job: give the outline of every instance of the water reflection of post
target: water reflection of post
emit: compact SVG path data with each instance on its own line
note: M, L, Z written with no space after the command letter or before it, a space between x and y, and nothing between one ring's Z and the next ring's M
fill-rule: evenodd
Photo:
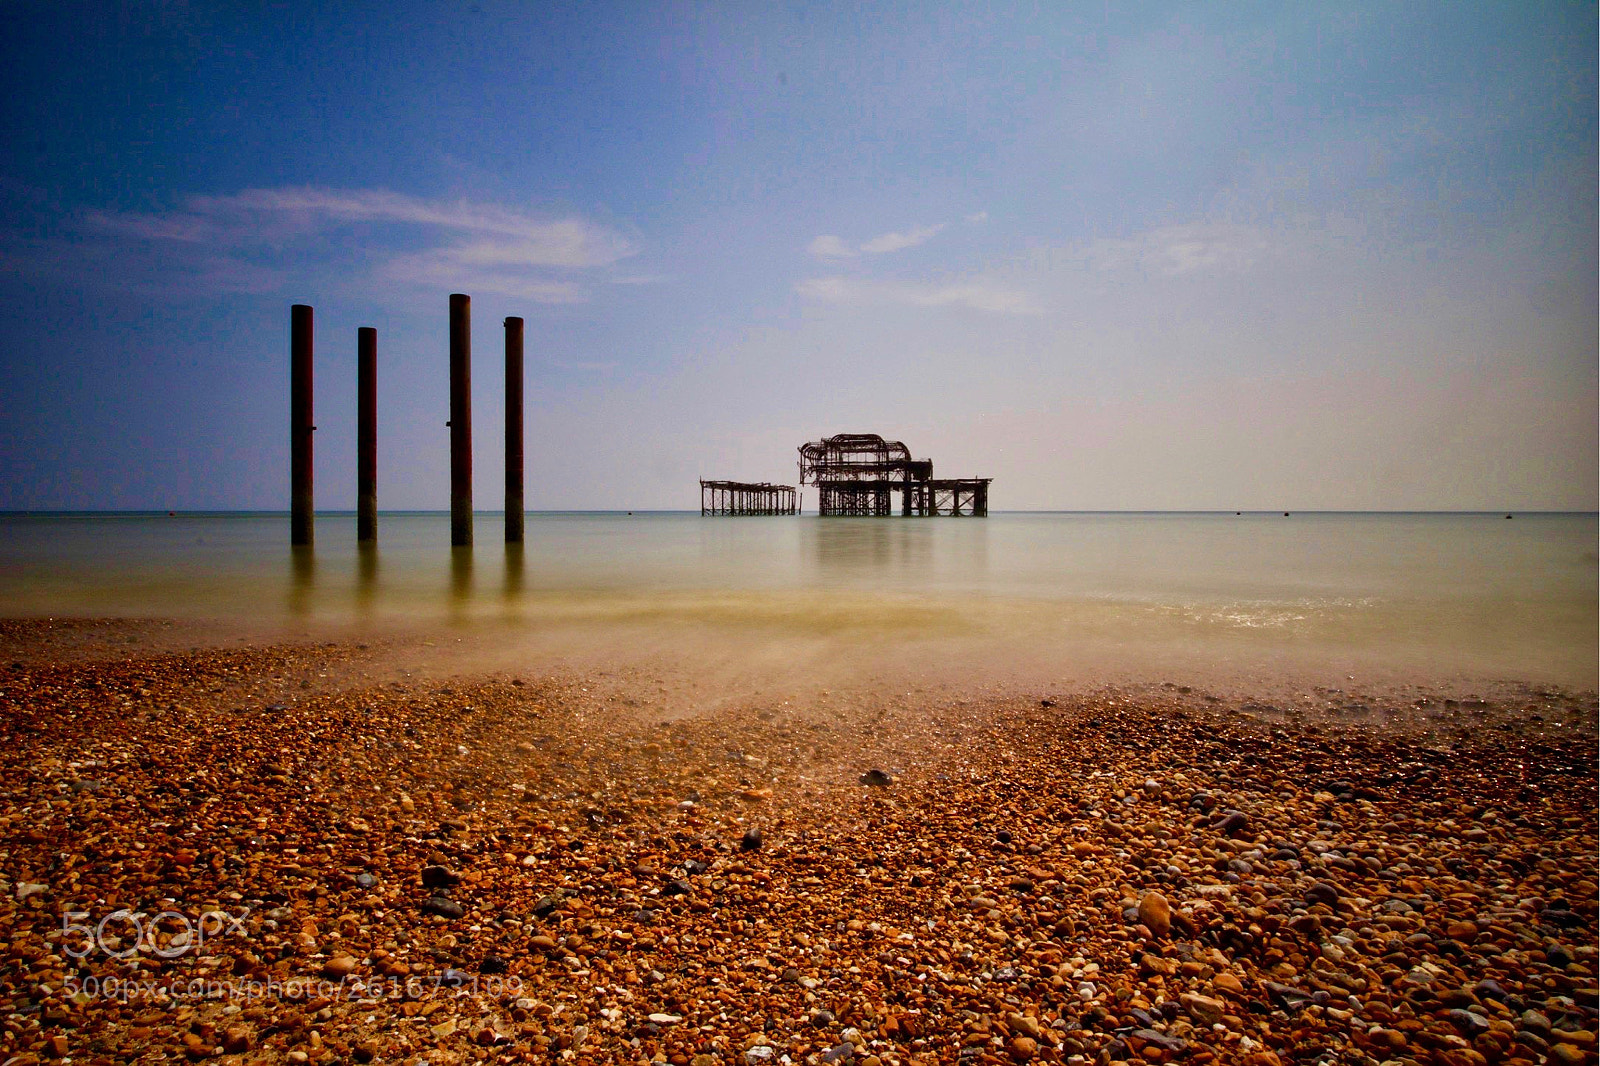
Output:
M451 550L451 572L450 601L453 615L460 617L466 613L473 595L473 552L471 546L453 546Z
M311 611L316 569L314 548L309 544L291 546L291 565L288 607L291 614L300 617L309 615Z
M503 591L504 600L508 603L515 603L520 600L523 587L525 562L524 553L524 544L520 541L505 544L505 569Z
M377 544L375 540L358 543L357 604L363 614L370 613L375 599L379 565Z

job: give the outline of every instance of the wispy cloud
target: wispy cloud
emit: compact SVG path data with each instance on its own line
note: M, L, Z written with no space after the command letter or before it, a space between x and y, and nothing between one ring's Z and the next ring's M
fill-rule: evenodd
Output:
M857 249L848 245L839 237L835 235L822 235L815 238L808 246L808 250L812 255L822 258L840 258L853 257L859 254Z
M546 303L573 303L587 298L588 291L572 274L612 265L638 251L632 242L615 230L581 218L543 218L506 205L458 199L426 199L384 190L340 190L317 188L250 189L232 195L192 197L183 207L167 214L94 212L85 217L88 231L101 237L205 248L206 260L271 261L276 257L295 259L300 242L338 239L345 251L369 262L373 275L388 281L500 293ZM416 250L419 235L425 247Z
M1249 267L1266 252L1268 245L1260 232L1253 228L1226 224L1188 224L1161 228L1127 239L1098 239L1081 248L1079 254L1090 266L1103 271L1137 270L1148 274L1176 276L1218 271L1237 271Z
M905 232L892 232L871 239L862 243L860 247L862 252L868 254L883 254L922 244L937 234L945 227L942 223L927 227L914 228Z
M988 221L989 217L989 213L985 210L970 214L965 216L965 221L970 224L980 224Z
M816 237L808 246L808 252L820 258L847 258L862 255L878 255L920 245L939 233L944 227L943 223L925 227L916 227L903 232L889 232L852 246L836 235L824 235Z
M795 288L802 297L838 304L863 305L897 305L921 307L956 307L992 313L1033 314L1039 310L1026 293L986 280L968 280L948 283L934 282L875 281L835 275L802 280Z
M514 270L486 268L481 265L464 262L459 249L447 248L390 258L376 268L376 276L386 280L425 288L492 293L548 304L584 303L589 297L589 290L579 283L521 273Z

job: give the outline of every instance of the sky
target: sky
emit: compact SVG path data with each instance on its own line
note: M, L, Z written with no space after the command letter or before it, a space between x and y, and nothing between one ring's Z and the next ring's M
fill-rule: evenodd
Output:
M1155 4L1111 2L1012 4L419 4L11 3L0 51L0 509L287 509L289 306L315 306L316 502L322 510L354 507L356 328L378 330L380 508L448 508L448 294L472 295L475 506L502 505L503 318L527 321L526 497L529 509L697 508L699 477L794 482L797 445L839 432L879 432L934 460L936 477L992 476L992 509L1594 510L1597 504L1596 7L1590 3Z

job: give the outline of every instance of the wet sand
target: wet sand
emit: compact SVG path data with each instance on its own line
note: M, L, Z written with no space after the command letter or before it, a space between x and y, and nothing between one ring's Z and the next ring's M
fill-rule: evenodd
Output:
M711 692L665 660L517 670L472 658L464 670L433 640L274 642L175 622L0 623L0 1014L7 1018L0 1062L618 1062L1354 1062L1481 1063L1596 1060L1596 702L1593 694L1503 685L1490 692L1162 683L1027 688L1019 682L784 684Z

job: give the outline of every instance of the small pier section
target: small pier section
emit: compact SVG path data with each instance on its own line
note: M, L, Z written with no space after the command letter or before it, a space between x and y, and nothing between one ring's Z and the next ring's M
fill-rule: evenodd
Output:
M750 483L701 479L701 516L772 516L797 514L797 490L794 486L765 483Z

